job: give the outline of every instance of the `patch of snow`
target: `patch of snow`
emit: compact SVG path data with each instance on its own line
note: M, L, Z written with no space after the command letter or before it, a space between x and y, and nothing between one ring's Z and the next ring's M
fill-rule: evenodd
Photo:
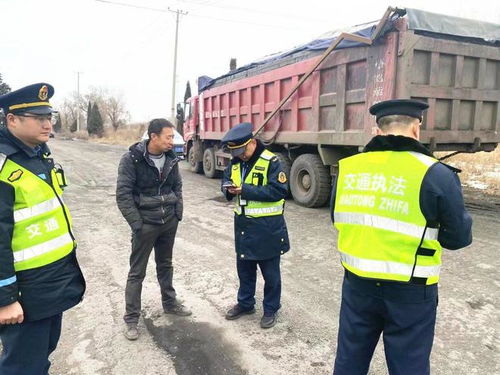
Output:
M475 180L470 180L466 182L467 185L473 188L479 189L481 190L485 190L487 189L489 185L483 182L482 182Z

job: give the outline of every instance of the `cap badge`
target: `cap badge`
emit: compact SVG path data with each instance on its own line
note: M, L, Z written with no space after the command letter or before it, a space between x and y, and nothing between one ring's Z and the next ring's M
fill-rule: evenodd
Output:
M40 89L38 94L38 98L43 101L46 101L48 97L48 87L45 85L43 85Z

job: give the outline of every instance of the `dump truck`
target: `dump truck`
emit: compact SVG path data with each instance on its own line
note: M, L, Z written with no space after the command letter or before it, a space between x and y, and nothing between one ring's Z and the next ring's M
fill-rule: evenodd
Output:
M359 152L374 135L375 121L368 110L373 103L389 99L408 98L420 100L429 104L421 129L421 141L433 151L472 152L494 150L500 139L500 25L436 14L414 9L389 8L380 21L358 26L345 32L332 33L286 52L273 55L234 70L216 79L204 77L198 80L199 94L186 100L184 131L188 164L193 172L203 173L210 178L218 177L230 160L230 155L221 145L222 136L233 126L242 122L252 122L256 136L278 156L289 176L291 194L296 202L306 207L319 207L327 202L331 192L332 178L337 173L339 160Z

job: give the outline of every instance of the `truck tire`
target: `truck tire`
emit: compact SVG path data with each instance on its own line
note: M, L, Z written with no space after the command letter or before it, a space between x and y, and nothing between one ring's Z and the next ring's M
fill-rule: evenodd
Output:
M285 153L281 152L275 152L275 154L279 160L282 167L286 175L288 180L290 180L290 174L292 163L291 159ZM290 189L290 185L287 198L291 196Z
M219 177L219 172L216 168L216 163L215 152L213 148L209 147L204 151L203 158L203 171L206 177L209 178L214 178Z
M325 205L329 198L331 189L329 173L327 167L324 166L319 156L315 154L302 154L293 163L291 170L290 183L290 187L294 200L299 204L306 207L320 207Z
M196 161L195 156L194 148L193 146L189 148L188 156L187 160L189 164L189 168L191 172L201 174L203 171L203 166L202 162L198 161Z

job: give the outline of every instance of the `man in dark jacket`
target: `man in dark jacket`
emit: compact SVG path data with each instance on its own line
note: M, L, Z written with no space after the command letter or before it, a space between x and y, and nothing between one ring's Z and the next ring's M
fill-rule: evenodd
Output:
M50 366L49 355L56 348L61 332L62 313L80 302L85 289L85 282L77 261L75 251L76 247L69 210L62 199L62 188L66 187L62 168L54 163L46 143L52 130L53 110L49 102L54 92L53 86L40 82L0 96L0 106L5 114L6 128L0 129L0 337L3 347L0 363L0 375L34 374L47 375Z
M154 246L157 275L161 290L163 310L167 313L183 316L192 315L190 311L176 300L176 293L172 283L173 276L172 253L178 223L182 218L183 205L182 196L182 183L178 164L179 160L172 151L174 135L174 126L166 119L155 119L150 122L148 129L149 139L132 145L120 161L118 172L116 200L118 207L132 229L132 251L130 257L130 266L125 293L126 311L124 318L126 325L125 335L130 341L138 338L137 324L140 316L142 283L145 276L149 256Z
M237 298L238 303L227 312L226 319L231 320L236 319L245 314L254 314L256 279L256 270L258 264L265 281L263 306L265 310L260 323L262 328L271 328L277 323L277 313L280 308L281 286L280 257L289 250L289 242L286 224L283 215L285 198L288 192L287 177L277 157L263 146L261 142L253 138L251 123L243 123L237 125L228 132L221 141L230 149L233 158L224 172L222 183L222 190L229 201L235 199L234 231L237 262L237 269L240 285Z
M382 332L388 369L391 375L424 375L430 373L429 359L432 347L438 297L438 285L442 248L457 249L470 245L472 239L471 228L472 220L465 209L457 170L439 162L418 140L424 110L429 106L425 103L413 100L391 100L374 104L369 111L376 116L378 135L369 142L362 153L340 161L339 173L332 197L332 220L339 232L338 248L345 273L343 284L337 351L334 370L335 375L360 375L367 374L372 355Z

